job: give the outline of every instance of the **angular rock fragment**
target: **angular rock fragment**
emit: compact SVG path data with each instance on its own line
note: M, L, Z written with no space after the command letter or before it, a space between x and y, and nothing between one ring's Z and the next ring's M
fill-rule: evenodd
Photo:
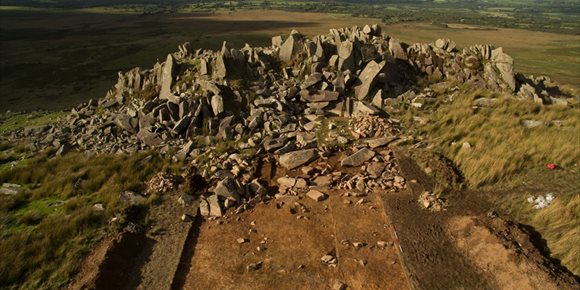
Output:
M327 195L317 190L310 190L306 195L310 198L316 201L322 201L326 199L327 197Z
M293 169L313 161L317 159L319 156L318 150L314 149L309 149L305 150L301 150L291 152L281 155L279 159L280 165L287 169Z
M369 160L377 154L373 151L367 148L362 148L364 149L361 149L355 153L345 158L341 161L341 166L349 166L354 167L362 165L365 162Z

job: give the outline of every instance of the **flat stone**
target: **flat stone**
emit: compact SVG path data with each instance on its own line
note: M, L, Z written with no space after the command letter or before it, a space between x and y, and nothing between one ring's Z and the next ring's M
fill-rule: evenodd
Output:
M317 159L319 156L318 150L314 149L308 149L306 150L302 150L290 152L285 154L281 155L279 159L280 165L290 170L313 161Z
M375 148L382 147L389 144L394 141L398 139L398 137L391 137L385 136L387 137L381 137L368 140L367 141L368 146L374 149Z
M149 146L157 146L163 143L163 140L157 134L152 132L147 129L141 129L137 135L137 138L143 143Z
M345 158L341 161L341 166L349 166L354 167L362 165L365 162L369 160L377 154L373 151L367 148L362 148L364 149L361 149L355 153Z
M178 160L185 160L189 154L192 150L194 146L194 142L190 140L190 141L187 142L175 155Z
M386 165L382 162L372 162L367 166L366 170L371 176L376 178L377 177L381 176L382 173Z
M249 272L255 271L260 269L262 266L262 262L256 262L258 263L253 263L246 266L246 270Z
M322 74L318 72L315 72L309 76L304 82L301 87L305 89L315 85L321 81L322 81L323 77L323 75Z
M325 91L311 92L307 90L301 90L300 93L301 98L303 101L312 103L325 102L336 101L339 97L339 92Z
M278 149L283 147L286 143L288 139L284 137L279 137L281 138L268 139L264 141L263 145L265 150L269 152L274 151Z
M236 183L236 181L229 177L226 177L226 178L220 181L216 184L215 193L215 194L234 201L239 201L239 196L238 187Z
M327 195L317 190L310 190L306 195L310 198L316 201L321 201L326 199L327 197Z
M314 179L314 184L318 186L327 186L331 184L332 182L332 176L326 175L324 176L319 176Z
M281 186L285 186L290 188L294 187L296 183L296 179L291 177L281 177L277 179L278 184Z
M4 182L1 188L0 186L0 194L7 195L16 195L19 191L21 188L21 186L17 184L5 183Z

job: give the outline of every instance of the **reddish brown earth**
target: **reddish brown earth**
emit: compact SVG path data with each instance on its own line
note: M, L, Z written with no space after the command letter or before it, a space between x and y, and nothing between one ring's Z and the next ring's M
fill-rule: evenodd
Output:
M402 174L408 180L409 189L398 192L375 191L369 194L361 204L357 203L360 198L341 196L346 190L318 188L329 195L327 200L317 202L303 195L285 200L267 199L239 214L229 214L220 219L204 220L200 217L189 223L177 222L184 209L168 203L152 212L153 226L146 235L122 235L120 239L103 241L86 260L77 279L71 285L70 289L153 289L216 289L331 289L339 280L351 289L580 289L577 278L555 264L538 249L535 234L524 227L486 214L494 207L480 197L484 193L447 190L448 208L441 212L430 212L419 207L417 199L421 192L442 187L403 152L398 152L397 159ZM287 171L276 167L273 158L260 161L258 176L269 182L271 192L277 192L276 178L284 175L297 176L300 170ZM460 180L448 163L437 160L428 165L447 176L437 176L438 182ZM359 168L340 169L338 162L345 153L340 153L327 159L317 161L331 172L338 170L354 174ZM336 267L329 267L320 260L328 252L337 258ZM262 262L258 270L248 271L247 265ZM389 242L386 248L376 246L379 241ZM352 245L359 242L365 245L359 248ZM243 243L238 242L239 237L245 239Z

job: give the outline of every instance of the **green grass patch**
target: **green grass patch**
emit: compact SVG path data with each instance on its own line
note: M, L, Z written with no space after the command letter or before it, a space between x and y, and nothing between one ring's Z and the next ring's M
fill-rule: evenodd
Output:
M140 192L144 191L144 181L158 171L176 172L183 164L170 161L168 155L164 156L154 153L103 155L73 152L61 157L50 158L42 153L28 159L27 164L19 164L12 168L0 171L0 183L8 182L22 185L25 189L17 195L11 196L0 195L0 284L0 288L49 289L63 288L77 270L83 257L98 240L115 229L108 226L111 218L122 213L127 206L119 200L119 194L125 190ZM92 208L97 202L104 205L105 211L98 211ZM151 195L142 206L148 207L156 198Z
M0 118L0 134L2 134L26 127L33 126L38 126L43 125L54 122L60 118L65 118L68 114L68 112L57 112L36 112L27 114L25 113L5 114L7 115Z

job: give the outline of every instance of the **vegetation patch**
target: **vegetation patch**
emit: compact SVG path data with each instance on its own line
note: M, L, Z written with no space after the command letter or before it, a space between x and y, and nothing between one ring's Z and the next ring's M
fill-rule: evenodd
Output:
M539 167L530 169L506 182L499 184L494 188L509 188L509 190L493 196L497 204L514 219L522 223L530 225L545 238L548 253L553 257L559 259L561 263L576 275L580 275L580 249L577 242L580 238L580 181L578 177L578 167L574 166L569 168L552 171L546 167ZM528 198L549 193L554 194L554 202L544 209L535 209L532 203L528 202Z
M542 106L532 102L513 100L488 91L478 90L474 91L465 87L455 94L452 102L445 102L443 96L427 115L421 116L425 123L417 128L419 134L425 136L434 143L439 151L455 162L471 185L478 186L504 180L525 169L553 163L563 166L569 166L578 162L580 154L577 149L578 141L575 137L580 129L580 111L577 105L572 107L558 106ZM495 99L494 103L485 107L475 106L475 100L480 98ZM419 113L412 109L406 111L406 120L413 123ZM532 128L525 127L527 121L535 121L542 122L540 126Z
M22 113L7 113L0 115L0 135L9 132L26 127L39 126L54 122L59 119L67 116L69 112L56 111L58 112L44 112Z
M62 157L49 158L47 153L30 158L29 162L17 165L12 168L2 167L0 174L0 183L12 183L22 185L24 189L16 195L0 195L0 288L12 288L37 289L44 287L53 289L62 288L77 270L82 258L98 240L116 229L108 226L112 217L119 216L128 205L123 203L119 198L120 193L126 190L142 192L146 178L160 170L175 171L182 164L168 161L166 157L153 153L144 153L128 155L99 155L84 153L70 153ZM148 196L143 206L147 207L155 200L156 196ZM100 210L96 204L101 204L104 209Z

